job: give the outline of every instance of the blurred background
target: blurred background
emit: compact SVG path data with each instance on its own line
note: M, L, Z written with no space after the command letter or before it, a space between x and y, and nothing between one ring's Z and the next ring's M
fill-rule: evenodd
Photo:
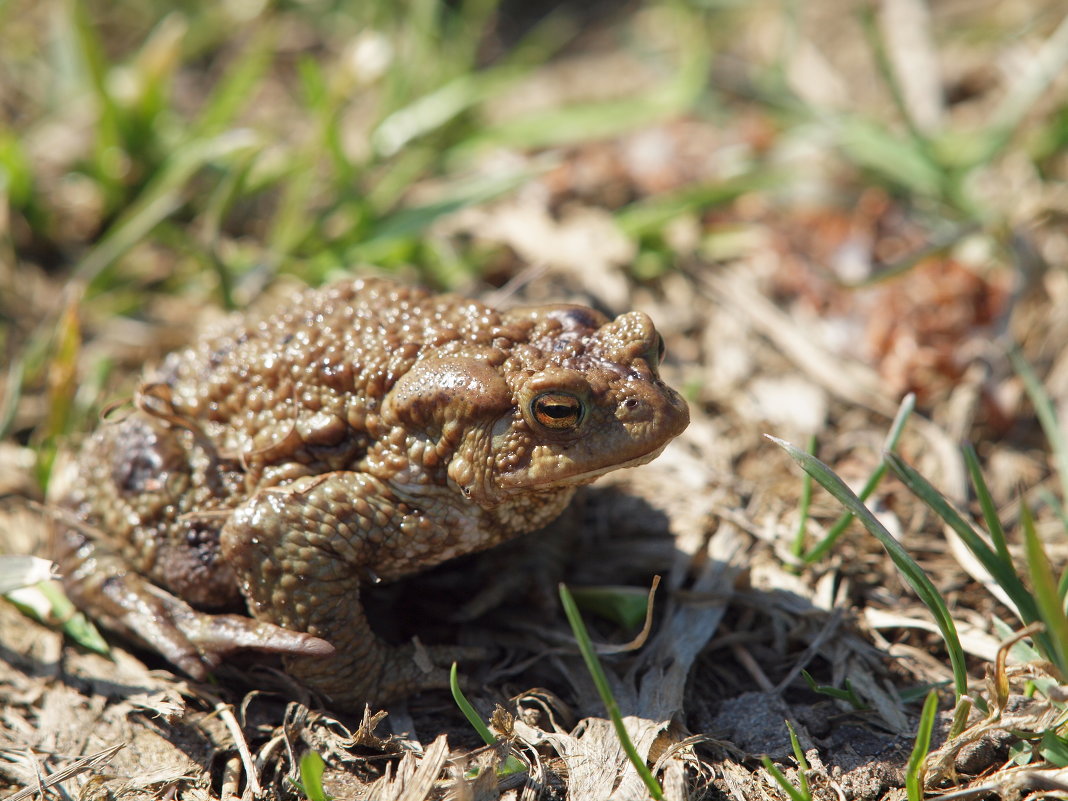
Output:
M366 264L441 288L496 288L519 276L540 295L578 294L612 312L656 298L678 311L665 324L682 363L709 363L696 284L729 263L761 272L760 293L811 314L829 343L877 364L893 396L912 388L927 397L964 368L955 354L973 327L991 324L1043 266L1065 264L1068 24L1061 3L1024 0L697 2L524 3L501 0L382 2L7 2L0 5L0 351L10 371L2 432L35 430L38 445L79 423L115 364L135 365L187 338L190 319L207 307L244 307L283 273L313 284ZM46 422L13 399L38 390L52 393ZM690 374L691 400L716 401L707 374ZM869 290L906 271L916 278L890 292ZM96 344L74 364L72 337Z

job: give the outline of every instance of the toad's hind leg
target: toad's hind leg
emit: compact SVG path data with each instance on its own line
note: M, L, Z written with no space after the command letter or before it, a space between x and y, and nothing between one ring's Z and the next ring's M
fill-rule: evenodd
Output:
M369 475L353 472L337 472L301 479L289 485L262 490L236 509L221 534L221 546L255 617L292 630L307 632L332 644L336 653L327 657L285 656L286 672L340 705L352 707L394 699L418 690L447 686L447 673L440 667L420 665L414 645L393 646L376 637L367 621L360 598L361 583L377 577L395 578L441 561L446 532L428 516L398 500L384 483ZM436 662L470 655L470 649L430 648Z
M241 599L228 568L217 559L216 531L193 518L179 518L178 500L190 497L191 461L179 434L154 418L138 413L118 424L102 427L86 445L81 460L62 463L52 481L52 555L58 563L69 599L108 628L150 647L195 678L202 679L229 654L247 648L276 653L330 653L330 645L305 633L289 631L267 622L231 614L209 614L194 607L224 606Z
M235 614L210 614L198 611L181 599L134 572L121 556L103 543L86 537L83 526L71 526L60 523L55 526L54 555L60 567L67 596L79 607L88 611L107 628L118 632L155 650L194 678L202 679L229 654L246 649L277 653L330 653L329 644L303 633L289 631L265 621L257 621Z

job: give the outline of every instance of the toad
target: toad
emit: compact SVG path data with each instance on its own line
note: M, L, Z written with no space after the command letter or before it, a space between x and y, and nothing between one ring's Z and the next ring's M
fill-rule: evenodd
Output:
M245 649L281 654L288 673L342 707L384 701L440 683L445 671L417 667L414 645L390 646L374 634L361 605L360 586L397 579L545 526L563 510L578 487L611 470L648 463L689 423L687 405L657 374L664 343L646 314L632 311L610 320L595 310L575 305L546 305L500 311L454 295L436 295L381 279L360 279L302 292L265 320L232 320L147 373L128 416L102 423L53 481L55 553L70 598L105 626L146 645L194 678L203 678L229 654Z

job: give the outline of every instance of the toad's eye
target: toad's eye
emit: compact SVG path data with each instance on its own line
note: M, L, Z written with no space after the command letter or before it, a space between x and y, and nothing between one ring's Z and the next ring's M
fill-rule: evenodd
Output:
M578 425L583 415L583 404L576 396L561 392L546 392L537 396L531 403L531 411L534 418L537 422L548 429L561 430L573 428Z

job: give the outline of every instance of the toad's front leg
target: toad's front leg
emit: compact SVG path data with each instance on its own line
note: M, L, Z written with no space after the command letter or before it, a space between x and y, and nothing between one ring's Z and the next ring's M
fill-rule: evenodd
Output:
M293 630L307 632L332 644L336 652L328 657L285 656L286 672L342 706L357 707L366 702L380 702L422 689L446 685L445 670L420 668L415 659L415 646L391 646L374 635L364 614L359 593L362 581L395 578L442 561L443 552L449 550L447 530L427 514L400 501L386 484L374 477L357 472L336 472L302 479L285 486L261 490L237 509L221 533L221 547L248 601L250 612L257 618Z

